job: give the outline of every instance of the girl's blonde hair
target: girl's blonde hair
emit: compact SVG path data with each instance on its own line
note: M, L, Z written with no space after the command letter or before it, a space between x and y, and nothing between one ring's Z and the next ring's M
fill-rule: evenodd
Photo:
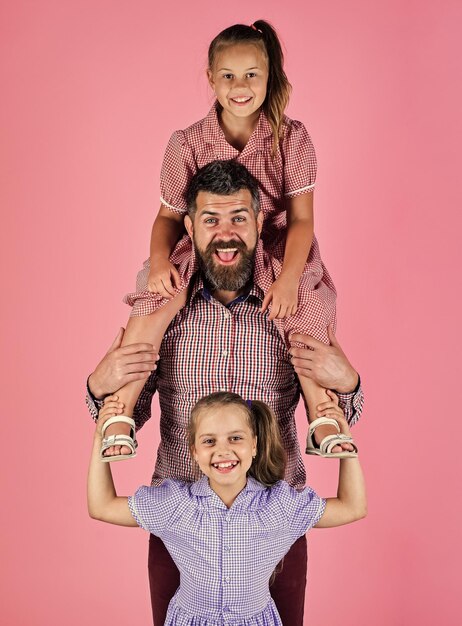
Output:
M242 397L232 392L217 392L204 397L196 403L192 411L188 429L189 443L190 448L194 446L198 417L203 411L228 405L237 405L247 417L250 428L253 434L257 439L257 454L248 472L255 479L266 486L270 486L284 478L286 460L286 456L281 437L277 420L272 410L262 401L244 401Z
M209 70L212 70L217 55L224 47L239 44L253 44L259 46L268 61L268 68L269 72L266 98L262 106L273 132L273 143L272 154L275 155L284 132L284 112L288 104L291 90L291 86L283 68L284 58L281 45L276 32L270 24L263 20L258 20L250 26L238 24L229 27L222 31L214 38L209 47L208 58Z

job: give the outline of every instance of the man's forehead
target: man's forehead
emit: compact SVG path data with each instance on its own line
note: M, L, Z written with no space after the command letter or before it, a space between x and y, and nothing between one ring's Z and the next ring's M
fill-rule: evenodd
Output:
M252 198L249 189L242 189L231 195L222 195L216 194L206 191L200 191L198 194L196 199L197 213L210 212L217 212L222 213L233 212L239 210L246 210L250 212L252 209Z

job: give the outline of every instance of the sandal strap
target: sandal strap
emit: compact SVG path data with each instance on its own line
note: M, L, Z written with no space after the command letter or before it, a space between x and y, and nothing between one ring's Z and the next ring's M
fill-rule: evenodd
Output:
M118 434L120 435L112 435L102 440L101 452L103 452L110 447L117 445L126 446L130 448L132 453L136 452L137 445L137 441L132 439L130 436L126 435Z
M358 452L358 449L353 439L349 436L344 434L338 435L332 435L324 438L322 442L320 448L322 452L331 453L333 448L337 445L344 443L348 443L352 445L354 449L353 452Z
M125 423L131 426L134 434L135 430L135 424L134 420L130 417L123 415L118 415L110 418L103 424L102 428L102 432L103 438L107 428L111 425L117 423Z
M309 428L309 433L311 437L313 435L317 427L324 425L332 425L336 427L339 434L340 432L340 428L338 422L334 418L321 417L314 420L310 423ZM336 435L331 435L334 436Z

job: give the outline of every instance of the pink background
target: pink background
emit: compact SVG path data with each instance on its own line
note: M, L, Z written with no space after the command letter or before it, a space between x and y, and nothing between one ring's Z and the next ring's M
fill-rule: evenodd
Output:
M84 380L129 314L120 297L133 286L138 265L147 256L150 227L158 206L159 168L169 133L204 117L212 100L204 77L207 45L216 32L233 23L265 18L275 24L287 48L287 74L295 87L288 114L305 122L316 144L319 166L316 206L317 231L324 258L339 288L339 339L363 377L367 403L361 424L355 429L368 482L369 516L354 526L311 533L306 625L451 625L459 623L460 466L456 468L460 440L456 436L460 412L460 278L456 255L459 250L461 193L460 152L460 51L457 46L462 14L456 2L340 0L318 2L253 0L218 4L216 0L170 1L160 7L151 1L3 0L0 11L1 82L0 129L2 316L2 468L1 565L2 623L14 626L151 623L146 571L147 537L142 531L105 526L87 518L84 481L93 429L83 402ZM156 418L142 432L139 458L114 469L123 494L150 480L158 434ZM325 495L334 493L337 463L308 459L312 485ZM300 440L306 435L305 419L299 411Z

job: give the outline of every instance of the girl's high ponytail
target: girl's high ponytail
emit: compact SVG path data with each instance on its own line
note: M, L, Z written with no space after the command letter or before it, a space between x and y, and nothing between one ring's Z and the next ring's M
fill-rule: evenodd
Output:
M286 75L283 67L284 63L284 57L281 45L276 32L272 26L267 22L263 20L257 20L251 27L256 29L261 35L265 45L269 66L269 72L267 94L263 107L266 115L273 131L273 155L277 150L279 142L284 132L283 121L284 112L288 104L291 91L291 86Z

